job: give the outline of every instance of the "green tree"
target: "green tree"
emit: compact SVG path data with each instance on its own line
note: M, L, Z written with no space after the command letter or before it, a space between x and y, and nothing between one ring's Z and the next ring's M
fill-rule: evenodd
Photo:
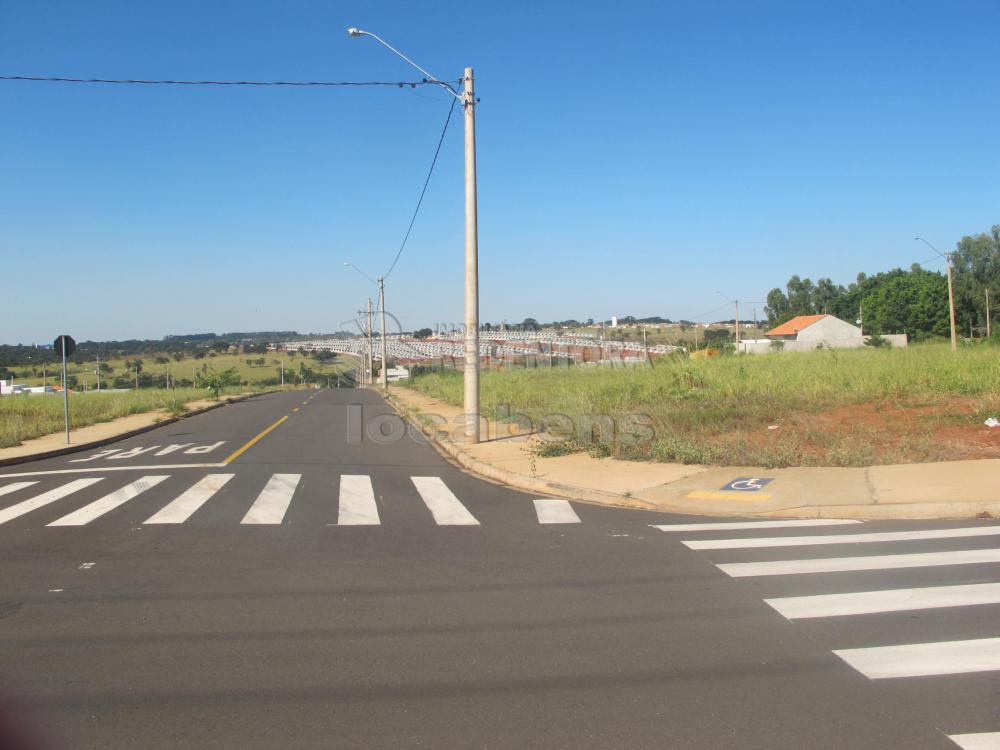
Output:
M204 388L212 392L213 399L218 400L220 392L223 388L240 384L240 378L236 368L232 367L220 372L203 373L199 374L196 382L198 388Z

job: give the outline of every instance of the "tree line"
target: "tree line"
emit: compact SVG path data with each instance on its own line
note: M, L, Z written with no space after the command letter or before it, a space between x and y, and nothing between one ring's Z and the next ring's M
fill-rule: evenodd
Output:
M865 333L880 334L907 333L913 340L949 336L947 273L927 270L914 263L907 271L899 268L869 276L859 272L856 281L846 286L834 284L830 278L821 278L816 282L793 275L784 289L776 288L769 292L765 309L770 326L776 326L796 316L828 313L849 322L862 321ZM957 327L960 335L984 335L986 328L986 298L989 291L991 303L991 319L995 319L996 295L1000 296L1000 225L993 225L991 232L963 237L953 252L953 279Z

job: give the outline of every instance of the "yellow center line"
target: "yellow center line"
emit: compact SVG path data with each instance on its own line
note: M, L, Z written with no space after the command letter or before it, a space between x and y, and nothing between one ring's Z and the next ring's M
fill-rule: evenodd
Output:
M225 464L229 464L261 440L282 423L289 418L287 414L278 420L273 424L262 431L233 453L222 462Z

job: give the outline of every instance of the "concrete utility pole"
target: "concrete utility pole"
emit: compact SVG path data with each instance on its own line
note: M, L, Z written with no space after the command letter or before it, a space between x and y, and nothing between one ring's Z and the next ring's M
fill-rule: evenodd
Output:
M66 443L70 445L70 423L68 395L66 339L64 335L61 340L62 348L62 372L64 403L64 416Z
M988 288L985 290L986 304L986 332L987 338L991 338L991 329L990 306L990 291Z
M946 260L949 298L950 331L951 335L951 348L953 352L957 352L957 339L956 318L953 287L953 263L954 253L942 254L937 248L922 237L915 237L914 240L922 242L933 250L940 256Z
M463 105L465 113L465 217L466 221L465 238L465 328L464 412L466 416L466 442L476 443L480 442L479 331L477 192L475 127L475 101L473 68L465 68L464 78Z
M367 343L367 347L369 367L367 374L367 383L372 385L374 373L374 362L373 360L374 350L372 338L373 332L373 306L371 296L368 299L368 310Z
M425 76L425 80L438 84L462 103L465 117L465 215L466 221L465 244L465 328L464 403L466 441L476 443L480 441L479 339L478 247L476 155L475 136L475 110L477 103L474 91L474 73L471 67L465 69L463 79L463 90L460 94L453 86L433 75L375 34L356 28L348 28L347 33L351 38L371 37Z
M951 348L953 352L957 352L957 340L956 319L953 286L953 253L948 253L946 257L947 261L947 276L948 282L949 304L951 343Z
M379 293L379 302L381 322L381 354L382 358L381 377L381 384L383 389L387 389L388 385L387 376L387 349L385 308L384 287L384 277L378 277Z

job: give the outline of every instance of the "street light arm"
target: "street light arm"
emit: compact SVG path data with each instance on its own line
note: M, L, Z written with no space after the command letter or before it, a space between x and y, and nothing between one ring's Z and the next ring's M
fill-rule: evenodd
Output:
M372 283L377 285L377 282L373 279L361 269L353 264L348 262L343 262L344 267L351 268L359 273Z
M347 34L353 38L358 38L364 36L371 37L425 76L429 82L435 83L443 87L457 99L462 100L462 95L457 92L449 83L441 80L431 73L418 65L412 60L400 51L374 33L352 27L347 30Z
M950 262L950 254L948 255L942 254L935 246L930 243L925 239L921 237L915 237L914 240L922 242L930 248L941 257Z

